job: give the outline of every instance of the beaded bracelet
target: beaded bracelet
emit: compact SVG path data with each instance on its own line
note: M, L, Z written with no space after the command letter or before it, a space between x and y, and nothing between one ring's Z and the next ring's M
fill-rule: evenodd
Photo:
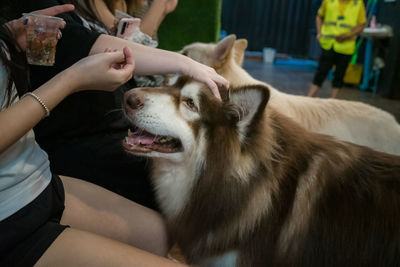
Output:
M35 94L31 92L27 92L29 93L25 93L21 99L28 95L34 98L38 101L45 111L45 116L43 117L48 117L50 115L50 111L44 102Z

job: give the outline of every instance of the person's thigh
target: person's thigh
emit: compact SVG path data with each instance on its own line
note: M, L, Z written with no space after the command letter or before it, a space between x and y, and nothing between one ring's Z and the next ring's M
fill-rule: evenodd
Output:
M168 251L168 241L166 228L163 218L156 212L122 197L103 188L87 182L77 179L61 176L65 191L65 210L62 217L61 224L69 225L74 228L94 233L116 240L150 252L158 255L165 256Z
M157 256L117 241L88 232L69 228L64 231L53 243L46 251L35 265L36 267L47 266L72 266L76 267L83 266L87 267L92 266L100 267L117 266L138 266L142 267L149 266L177 266L184 266L173 262L165 258Z

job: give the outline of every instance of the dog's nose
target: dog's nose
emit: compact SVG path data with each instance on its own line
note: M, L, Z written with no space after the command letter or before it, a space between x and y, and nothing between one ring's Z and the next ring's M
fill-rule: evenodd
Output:
M138 93L133 90L126 92L124 96L124 104L126 111L134 111L139 109L143 107L143 102L141 94Z

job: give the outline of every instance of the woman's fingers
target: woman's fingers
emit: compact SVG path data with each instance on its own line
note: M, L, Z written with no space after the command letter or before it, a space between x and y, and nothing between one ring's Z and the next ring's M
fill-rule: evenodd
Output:
M50 16L55 16L59 14L72 11L75 9L74 5L70 4L66 4L62 5L59 5L51 7L45 9L39 10L32 12L33 13Z
M106 63L111 65L114 64L120 64L124 63L125 59L125 56L123 52L121 51L116 51L118 52L112 51L108 51L110 52L105 53L105 57Z
M124 47L123 52L124 58L124 62L120 64L120 71L126 73L124 74L128 75L126 80L128 80L133 77L133 72L135 67L135 63L131 49L127 47Z
M210 80L206 81L207 86L211 89L212 92L218 100L222 100L221 97L218 86L217 85L213 80L209 79Z
M224 87L228 89L230 85L229 82L230 81L228 81L223 77L217 74L217 75L214 80L217 84Z
M114 58L117 60L112 59L111 66L113 68L117 70L124 69L131 70L131 68L133 72L134 66L134 62L132 53L130 49L126 47L125 47L122 52L117 53L119 49L114 49L106 48L103 53L113 53L118 56Z
M217 74L213 75L211 79L219 86L220 86L224 87L228 89L229 87L229 83L226 79L221 76Z
M213 68L209 67L208 71L208 75L209 77L205 82L207 85L211 90L216 97L220 100L221 100L221 98L218 86L222 86L226 88L229 88L229 82L223 77L218 74Z
M125 60L125 64L124 68L132 68L132 73L135 67L135 63L132 51L129 47L124 47L123 52L124 52Z
M72 11L75 9L74 5L70 4L65 4L63 5L59 5L44 9L35 11L31 13L49 16L55 16L59 14ZM23 25L27 25L29 23L29 19L25 17L26 18L22 17L21 19ZM66 21L62 21L59 26L60 29L64 29L66 25ZM61 39L62 35L60 31L57 36L58 39Z
M109 48L105 50L108 51L106 59L108 64L115 70L123 76L126 76L126 79L130 79L134 70L135 66L135 63L131 49L127 47L126 47L122 50L124 51L116 52L111 52Z

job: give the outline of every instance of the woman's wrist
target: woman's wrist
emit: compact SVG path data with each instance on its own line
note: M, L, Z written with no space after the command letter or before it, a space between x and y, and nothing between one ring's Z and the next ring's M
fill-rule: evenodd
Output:
M63 89L67 96L76 92L79 91L79 78L75 70L70 67L61 72L56 76L53 78L56 78L58 83L62 83L63 85Z
M177 52L179 59L176 61L178 65L178 71L180 74L187 75L189 72L190 66L193 60L188 57L182 55L178 53Z

